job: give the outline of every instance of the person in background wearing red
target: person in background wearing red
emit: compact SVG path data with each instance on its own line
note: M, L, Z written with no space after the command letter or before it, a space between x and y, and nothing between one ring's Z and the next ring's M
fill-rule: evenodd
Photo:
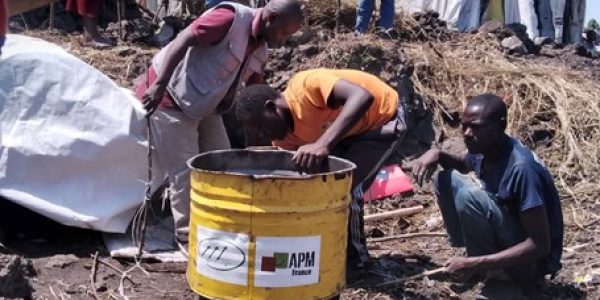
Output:
M86 45L101 48L110 47L115 45L115 43L101 35L98 30L97 17L101 9L102 4L102 0L67 0L66 5L66 10L76 14L80 16L82 20L84 32L83 35L83 44Z
M0 55L1 53L1 49L4 44L7 32L8 22L8 9L7 4L5 0L0 0Z

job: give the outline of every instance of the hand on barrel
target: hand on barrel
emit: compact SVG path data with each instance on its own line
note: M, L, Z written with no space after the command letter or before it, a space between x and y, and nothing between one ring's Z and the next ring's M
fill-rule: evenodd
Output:
M312 173L319 172L322 164L323 160L327 158L329 154L329 150L327 146L322 145L318 143L312 143L314 144L309 144L299 147L292 159L297 166L299 171L303 172Z

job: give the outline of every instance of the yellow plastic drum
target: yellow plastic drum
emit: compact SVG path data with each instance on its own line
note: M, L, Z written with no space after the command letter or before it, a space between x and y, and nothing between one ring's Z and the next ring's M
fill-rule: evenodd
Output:
M297 173L291 160L292 152L272 150L228 150L204 153L189 160L188 164L191 169L191 220L189 242L189 260L187 272L188 283L195 292L206 298L217 299L326 299L337 296L345 285L345 270L348 210L352 170L356 167L352 162L330 156L322 173L307 175Z

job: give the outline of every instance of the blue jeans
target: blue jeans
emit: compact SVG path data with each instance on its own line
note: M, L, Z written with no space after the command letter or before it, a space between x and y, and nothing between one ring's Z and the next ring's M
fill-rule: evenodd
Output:
M366 32L372 16L375 4L375 0L359 0L357 11L357 15L355 31L362 33ZM385 29L391 29L393 24L395 13L395 0L381 0L380 11L380 19L377 25Z
M494 196L478 186L472 179L455 170L444 170L437 176L436 189L439 205L451 243L452 247L465 247L467 252L468 256L478 256L496 253L512 246L524 240L526 235L517 218L509 213L505 207L499 206Z

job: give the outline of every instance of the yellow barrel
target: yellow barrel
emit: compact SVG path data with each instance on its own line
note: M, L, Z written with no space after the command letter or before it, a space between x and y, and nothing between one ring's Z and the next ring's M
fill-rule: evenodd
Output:
M348 213L352 172L355 165L349 161L333 157L329 158L322 173L307 175L301 175L295 171L291 152L274 150L224 150L204 153L189 160L188 165L191 169L191 220L189 238L189 260L187 272L188 283L194 291L204 297L214 299L327 299L338 295L345 285L346 248Z

